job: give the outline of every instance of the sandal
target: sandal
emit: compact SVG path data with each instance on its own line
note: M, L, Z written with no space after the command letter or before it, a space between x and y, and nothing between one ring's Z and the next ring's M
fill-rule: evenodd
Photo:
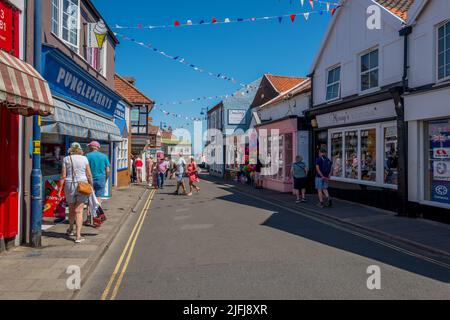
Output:
M66 235L69 236L74 236L76 235L74 230L72 229L74 228L68 228L66 232Z

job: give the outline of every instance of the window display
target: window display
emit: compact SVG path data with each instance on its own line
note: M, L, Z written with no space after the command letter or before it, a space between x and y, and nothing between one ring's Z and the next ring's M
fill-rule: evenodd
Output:
M450 204L450 119L431 121L428 124L428 166L426 184L427 200L446 204Z
M370 129L366 130L362 130L360 133L361 139L361 149L360 153L361 161L361 179L368 181L376 181L376 158L377 154L376 149L376 129Z
M387 184L398 185L398 145L397 128L398 127L394 126L384 128L384 181Z
M65 145L61 136L45 134L42 135L41 162L41 168L43 177L50 176L55 176L60 175L62 168L62 159L66 156L67 150L65 150Z
M342 175L342 160L343 152L342 154L343 140L343 136L341 132L337 132L339 133L333 133L331 137L331 159L333 163L332 170L332 176L339 177L343 176Z
M359 165L358 156L358 131L346 131L345 134L345 177L352 179L358 179L358 170Z

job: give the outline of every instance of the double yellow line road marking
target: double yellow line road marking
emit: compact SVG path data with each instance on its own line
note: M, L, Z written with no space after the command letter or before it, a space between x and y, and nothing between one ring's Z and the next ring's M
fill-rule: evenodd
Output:
M116 297L129 263L135 247L137 239L140 233L143 224L146 217L155 193L156 193L156 190L152 190L142 210L138 219L126 244L119 259L107 285L102 295L101 300L114 300Z

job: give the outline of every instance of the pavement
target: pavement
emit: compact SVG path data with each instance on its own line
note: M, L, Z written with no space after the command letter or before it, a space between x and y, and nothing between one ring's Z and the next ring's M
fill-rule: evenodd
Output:
M292 203L292 196L256 190L204 176L200 183L201 191L190 197L173 195L174 181L168 181L165 189L157 191L139 215L131 216L127 221L75 299L95 300L102 298L109 300L162 299L214 300L221 299L430 299L450 300L450 261L446 257L377 235L361 228L305 210ZM380 269L380 289L370 290L367 285L371 265ZM344 220L355 216L341 206L352 204L337 201L328 214L333 214L334 210L346 215ZM311 207L314 199L310 197Z
M333 199L333 208L321 208L316 205L319 203L317 195L307 195L307 203L295 204L295 198L292 194L284 193L263 189L256 189L249 185L240 183L211 176L204 176L209 180L220 185L225 183L233 185L240 191L253 196L262 197L267 200L276 203L307 213L319 215L372 233L378 236L401 242L408 245L437 255L441 255L450 258L450 225L423 219L413 219L396 215L396 213L356 203L338 199Z
M43 231L42 248L37 249L23 246L14 248L7 252L0 254L0 299L22 300L53 299L71 299L77 291L67 289L66 282L69 276L66 271L69 266L79 266L81 273L81 283L84 283L108 248L115 236L120 230L124 222L136 209L141 199L146 198L149 191L143 186L135 185L129 188L115 190L111 199L104 201L103 205L107 219L100 229L83 227L82 234L87 240L79 245L74 243L73 239L65 235L68 226L67 222L55 225Z

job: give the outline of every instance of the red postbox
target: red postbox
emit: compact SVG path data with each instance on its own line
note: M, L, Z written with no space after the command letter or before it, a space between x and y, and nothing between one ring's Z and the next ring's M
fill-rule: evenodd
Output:
M3 238L7 239L12 238L16 236L18 232L18 223L17 214L10 214L18 212L18 192L1 192L0 195L0 239Z

